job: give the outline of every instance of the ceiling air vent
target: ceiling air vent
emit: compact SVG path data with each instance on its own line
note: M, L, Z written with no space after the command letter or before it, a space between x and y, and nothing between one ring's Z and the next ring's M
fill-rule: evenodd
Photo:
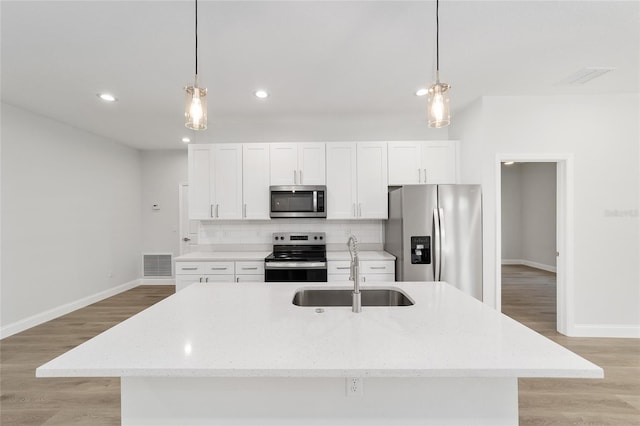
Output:
M562 80L557 84L562 85L582 85L590 81L607 73L616 69L612 67L586 67L581 69Z
M172 254L143 254L143 277L172 277Z

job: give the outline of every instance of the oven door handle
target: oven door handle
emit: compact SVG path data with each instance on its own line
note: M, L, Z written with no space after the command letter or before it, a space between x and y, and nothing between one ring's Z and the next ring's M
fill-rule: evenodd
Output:
M265 262L265 269L326 269L327 267L326 262Z

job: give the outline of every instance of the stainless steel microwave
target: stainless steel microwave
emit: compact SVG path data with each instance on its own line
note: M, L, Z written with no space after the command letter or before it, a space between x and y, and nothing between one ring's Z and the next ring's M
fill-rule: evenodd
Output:
M326 218L326 186L296 185L288 185L286 186L270 186L270 218Z

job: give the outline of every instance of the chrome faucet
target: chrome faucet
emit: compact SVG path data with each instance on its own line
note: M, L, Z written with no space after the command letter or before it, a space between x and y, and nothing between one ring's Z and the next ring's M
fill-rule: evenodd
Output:
M350 275L349 279L354 281L354 289L352 295L352 311L356 313L361 312L361 301L359 269L358 243L356 237L351 233L347 243L351 259L350 268Z

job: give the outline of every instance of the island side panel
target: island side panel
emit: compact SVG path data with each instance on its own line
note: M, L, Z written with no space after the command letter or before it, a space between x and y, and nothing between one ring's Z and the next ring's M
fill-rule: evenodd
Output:
M312 424L317 425L383 425L387 426L412 425L518 425L517 378L362 378L362 395L347 396L346 378L199 378L123 377L121 382L122 390L122 422L123 426L138 425L222 425L263 426Z

